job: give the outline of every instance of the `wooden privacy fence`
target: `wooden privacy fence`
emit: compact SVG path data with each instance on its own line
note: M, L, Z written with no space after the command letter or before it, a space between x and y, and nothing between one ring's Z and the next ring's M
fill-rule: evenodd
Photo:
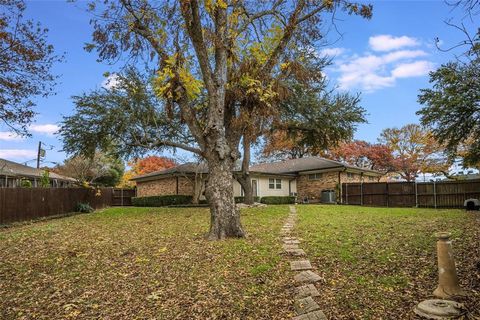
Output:
M473 198L480 199L480 180L471 180L469 181L457 181L423 182L419 183L413 182L394 182L388 183L384 182L374 183L352 183L342 184L342 204L374 206L397 207L416 207L449 208L462 208L466 199Z
M95 209L99 209L114 205L131 205L131 197L135 195L135 190L131 189L123 189L103 188L97 189L75 188L0 188L0 225L52 216L61 215L74 212L77 203L87 203Z
M132 204L132 198L136 196L136 189L131 189L115 188L113 189L112 198L112 205L115 206L131 206Z

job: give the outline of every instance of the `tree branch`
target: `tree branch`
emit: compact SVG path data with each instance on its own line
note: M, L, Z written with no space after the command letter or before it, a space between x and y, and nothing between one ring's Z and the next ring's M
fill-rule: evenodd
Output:
M214 94L212 70L209 60L208 53L203 36L203 27L201 21L198 4L198 1L194 0L183 0L181 4L181 11L186 24L186 28L195 50L198 58L198 60L202 73L203 80L206 88L210 94Z

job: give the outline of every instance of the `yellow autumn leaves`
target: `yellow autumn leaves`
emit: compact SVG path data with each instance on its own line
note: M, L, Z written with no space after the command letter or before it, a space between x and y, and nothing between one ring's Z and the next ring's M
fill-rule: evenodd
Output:
M175 54L165 60L165 66L157 74L154 84L156 94L160 97L171 99L175 98L174 86L172 86L172 82L176 81L180 82L184 89L189 100L193 100L198 97L203 87L203 82L195 77L189 70L188 63L183 63L183 65L178 66L177 60L179 55Z

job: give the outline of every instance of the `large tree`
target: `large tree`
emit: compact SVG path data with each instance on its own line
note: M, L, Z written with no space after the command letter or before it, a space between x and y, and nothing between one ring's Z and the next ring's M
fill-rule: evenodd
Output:
M261 99L253 97L239 101L246 104L246 118L242 123L242 144L243 154L241 168L235 175L244 190L244 202L248 204L253 203L253 192L249 170L251 145L258 142L264 138L269 142L263 150L265 156L269 147L273 146L277 140L271 139L280 135L287 141L298 140L291 144L289 151L294 152L302 145L311 150L324 150L335 145L340 141L351 138L358 123L365 122L364 114L365 110L359 106L359 95L337 94L331 88L324 74L324 67L330 64L330 60L326 57L322 58L313 52L299 50L291 52L296 57L295 62L291 62L282 66L283 72L277 75L274 88L277 99L274 109L268 106L259 109L264 112L257 111L262 103ZM277 149L269 148L278 159L282 153ZM237 92L238 97L249 97L247 93Z
M307 0L248 1L232 0L202 1L188 0L152 2L141 0L107 1L97 6L89 6L94 10L101 10L94 21L94 42L86 48L97 51L101 59L116 60L125 52L132 58L144 57L157 62L156 92L166 103L166 113L171 119L176 118L187 127L190 135L194 140L193 144L178 143L163 135L161 131L147 139L155 138L150 143L155 145L180 147L195 153L205 159L209 170L209 176L206 194L211 210L210 239L220 239L228 237L243 237L244 233L233 197L232 171L239 154L239 145L242 135L240 128L245 115L244 103L238 103L237 96L229 94L237 84L247 89L248 95L257 95L263 103L255 108L269 107L276 98L273 75L282 71L281 66L291 61L289 54L292 47L311 49L322 36L320 30L322 20L321 15L340 9L369 18L371 14L371 6L336 0L325 1Z
M118 186L126 188L130 188L135 186L135 182L129 180L136 176L150 173L174 167L177 165L175 160L167 157L151 155L143 158L138 158L133 160L128 163L130 169L125 172Z
M329 148L334 148L341 142L351 140L358 124L366 122L365 111L360 105L360 95L339 94L327 89L325 84L309 87L297 84L292 86L292 94L280 104L282 111L278 120L274 122L272 130L266 134L262 154L266 158L284 159L289 158L298 158L315 155L325 155Z
M331 158L359 167L366 168L383 172L390 172L395 170L395 163L392 151L388 146L381 144L373 144L366 141L358 140L351 141L342 143L337 147L329 151L328 154Z
M464 161L463 166L469 166L480 167L480 39L480 28L478 16L480 12L480 2L475 0L459 0L449 4L464 10L469 20L474 21L474 32L469 32L463 23L454 24L451 20L448 24L463 33L463 41L443 51L451 51L456 52L455 60L443 64L436 70L430 73L430 82L433 88L420 89L419 102L425 106L417 112L421 117L422 124L431 128L433 133L438 140L446 145L451 158L462 157ZM459 48L464 51L458 54Z
M0 121L13 131L23 134L28 133L27 127L31 122L35 114L34 109L35 104L33 97L44 96L52 95L56 77L51 71L52 65L63 58L54 55L54 47L47 42L47 36L48 30L39 23L24 17L26 6L24 0L0 0Z
M446 173L451 163L444 154L445 150L444 146L438 142L430 131L417 124L408 124L400 128L388 128L383 130L378 141L392 150L394 158L393 162L394 170L397 173L404 179L408 181L414 181L418 174L423 173Z
M80 155L73 156L65 160L63 164L55 166L51 171L76 179L78 184L82 185L112 187L116 186L120 181L124 173L124 166L123 161L113 156L100 152L96 152L92 157L87 157Z

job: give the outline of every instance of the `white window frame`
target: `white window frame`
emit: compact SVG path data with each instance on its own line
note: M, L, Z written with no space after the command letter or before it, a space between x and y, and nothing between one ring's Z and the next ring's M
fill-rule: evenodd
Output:
M312 174L308 174L308 180L318 180L322 179L323 175L323 173L314 173Z
M280 190L282 189L282 179L275 179L275 189Z
M273 178L269 178L269 189L275 189L275 179Z

